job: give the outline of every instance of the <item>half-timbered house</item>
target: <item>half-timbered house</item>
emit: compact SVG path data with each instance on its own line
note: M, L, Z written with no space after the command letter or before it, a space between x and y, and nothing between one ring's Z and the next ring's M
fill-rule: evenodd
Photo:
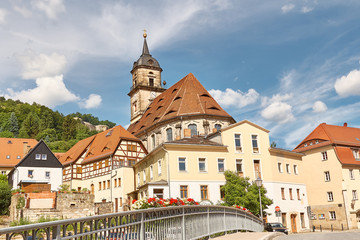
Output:
M93 136L80 141L64 155L59 158L64 166L63 177L64 184L68 184L71 188L79 191L89 189L95 196L95 202L99 202L104 201L113 203L114 211L118 211L128 205L127 194L134 190L134 172L132 167L147 154L147 152L141 141L119 125Z

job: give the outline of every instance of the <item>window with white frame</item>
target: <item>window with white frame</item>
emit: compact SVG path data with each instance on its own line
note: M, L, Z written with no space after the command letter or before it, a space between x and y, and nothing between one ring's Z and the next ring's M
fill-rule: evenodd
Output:
M297 175L298 175L298 166L296 165L293 166L294 170L294 174Z
M42 159L43 160L47 160L47 154L42 154L41 160Z
M33 178L34 170L28 170L28 176L29 178Z
M197 125L195 124L189 124L188 127L191 131L191 137L195 135L197 135Z
M238 173L242 173L243 171L242 159L236 159L236 170Z
M224 172L225 171L225 167L224 164L225 164L224 161L226 160L222 159L218 159L218 172Z
M354 149L352 150L353 154L353 155L356 161L360 161L359 150L360 149Z
M329 202L332 202L334 200L333 197L333 193L331 192L327 192L327 197Z
M349 175L351 180L354 180L355 178L353 171L353 169L349 169Z
M178 163L179 171L186 171L186 158L182 157L179 157L178 159Z
M35 154L35 159L37 160L41 160L41 154Z
M146 180L146 172L147 171L143 170L143 181L145 184Z
M2 176L3 175L6 175L8 173L5 171L1 171Z
M289 175L291 173L290 170L290 164L286 164L286 171Z
M152 148L153 150L156 146L156 135L154 134L152 135L151 136Z
M204 158L199 158L198 161L199 168L199 172L206 172L206 159Z
M153 179L153 165L150 165L150 179Z
M258 140L257 135L251 135L252 141L253 153L259 153Z
M335 220L336 219L336 215L335 211L330 211L329 214L330 220Z
M328 160L327 152L325 151L323 152L321 152L323 162L325 160Z
M161 176L162 172L161 165L161 160L158 160L158 176Z
M326 171L324 172L325 182L329 182L331 180L330 176L330 172L328 171Z
M167 130L166 128L167 142L169 142L173 141L173 133L172 128L168 128Z
M45 177L46 179L50 179L50 172L48 171L45 172Z
M282 163L280 162L278 162L278 169L279 173L282 173L283 171L282 167Z
M241 140L241 134L234 134L235 144L235 151L239 153L243 152L242 151Z
M352 199L354 200L358 200L357 191L358 190L352 190Z

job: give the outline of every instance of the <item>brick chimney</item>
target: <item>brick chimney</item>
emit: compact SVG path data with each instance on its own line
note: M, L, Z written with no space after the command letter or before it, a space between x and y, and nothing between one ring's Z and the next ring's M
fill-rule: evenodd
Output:
M346 122L342 125L345 127L347 127L348 124Z
M25 156L28 152L28 142L23 142L23 155Z

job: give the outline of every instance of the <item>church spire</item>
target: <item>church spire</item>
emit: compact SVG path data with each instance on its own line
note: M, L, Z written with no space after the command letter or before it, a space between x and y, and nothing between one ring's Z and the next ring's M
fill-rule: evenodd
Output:
M144 39L143 48L142 55L149 55L151 56L149 52L149 51L146 39L147 35L145 28L144 31L143 35Z

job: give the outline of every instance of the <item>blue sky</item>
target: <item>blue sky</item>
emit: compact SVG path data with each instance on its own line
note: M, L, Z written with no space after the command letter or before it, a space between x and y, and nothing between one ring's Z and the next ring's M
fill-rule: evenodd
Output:
M102 119L112 121L127 127L130 117L128 92L131 86L130 69L142 52L142 29L147 29L150 52L159 62L163 70L162 77L169 87L191 71L227 112L238 121L247 119L270 130L271 141L275 141L279 147L292 149L321 122L341 125L345 122L354 127L360 127L360 1L310 0L279 0L265 1L255 0L229 1L225 0L179 1L125 1L9 0L0 2L0 95L32 103L34 101L66 114L74 112L90 113Z

